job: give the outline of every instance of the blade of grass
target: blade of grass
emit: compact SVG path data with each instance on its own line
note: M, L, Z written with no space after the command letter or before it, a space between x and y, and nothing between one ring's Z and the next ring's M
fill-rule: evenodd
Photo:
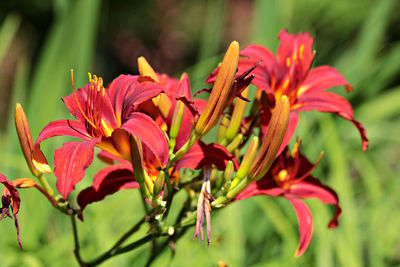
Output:
M336 126L333 122L332 118L327 114L318 114L322 134L325 140L324 145L329 163L330 174L329 175L332 187L339 189L338 193L343 211L338 231L336 248L341 265L346 266L362 266L362 259L360 243L360 237L357 217L358 211L354 197L354 191L351 179L348 174L349 172L348 166L345 155L343 150L343 146L339 139Z

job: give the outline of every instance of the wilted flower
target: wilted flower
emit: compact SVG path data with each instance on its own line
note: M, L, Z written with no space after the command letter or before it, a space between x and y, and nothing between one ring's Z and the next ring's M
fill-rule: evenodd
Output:
M209 245L211 238L211 207L210 203L214 200L211 194L211 184L210 180L211 172L211 166L206 166L204 169L204 179L202 187L199 195L197 207L197 211L196 230L193 239L197 238L200 243L200 237L202 241L204 238L203 233L204 217L206 218L207 238L207 245Z
M6 216L14 220L15 226L17 231L18 241L20 247L22 251L22 248L20 234L19 226L17 217L17 213L19 212L20 203L21 201L17 190L11 181L7 180L5 176L1 174L0 175L0 183L1 183L5 186L2 193L2 204L0 222ZM11 214L10 212L11 209Z
M20 233L19 225L17 215L19 211L21 200L18 193L17 188L28 188L35 187L48 198L52 205L56 207L58 205L53 198L41 187L33 180L29 178L24 178L16 179L12 181L7 180L3 174L0 174L0 182L5 186L2 192L1 200L2 204L0 211L0 222L6 216L14 220L15 225L17 232L18 242L21 249L22 250L21 240Z

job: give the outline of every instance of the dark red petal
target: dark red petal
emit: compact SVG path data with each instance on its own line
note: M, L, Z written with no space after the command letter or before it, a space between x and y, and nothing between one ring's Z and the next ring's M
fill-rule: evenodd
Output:
M94 146L100 142L100 137L92 140L79 142L80 141L74 141L65 143L62 147L55 150L54 157L54 173L57 178L56 186L61 195L67 200L69 194L74 190L76 184L83 179L85 175L85 171L89 166L93 160Z
M0 183L1 183L6 187L3 189L2 198L2 206L0 221L3 219L5 215L10 216L8 217L12 218L8 210L9 209L9 205L12 204L13 216L13 218L15 225L17 233L18 242L21 250L22 250L22 246L21 241L19 225L17 217L17 214L19 210L21 200L20 199L19 194L17 190L11 181L7 180L5 176L2 174L0 174Z
M163 166L166 166L169 157L169 153L168 144L165 136L159 126L155 123L153 119L143 113L135 112L130 117L120 128L123 129L139 138L157 157L160 161Z
M329 112L334 113L352 122L356 126L360 133L362 141L362 149L365 150L367 149L369 142L366 136L366 132L362 124L357 121L353 119L353 110L351 105L346 99L341 96L331 92L323 91L310 91L303 94L298 98L297 102L293 108L294 111L298 111L317 110L323 112Z
M258 195L277 196L281 196L285 193L284 192L281 188L277 186L276 182L270 177L269 176L268 172L267 175L256 182L252 183L248 186L235 197L235 200L245 199Z
M298 257L302 255L304 253L308 246L310 242L312 235L313 227L312 216L311 212L307 206L302 200L295 198L291 197L287 197L287 198L291 203L295 209L298 220L299 226L299 232L300 236L299 245L296 251L295 256Z
M238 164L235 158L228 152L226 148L218 144L212 143L208 145L199 140L175 165L176 170L179 170L181 168L186 168L199 169L205 166L213 164L220 170L225 170L226 166L230 160L233 161L234 169L237 170L238 168Z
M82 212L78 216L83 222L83 217L82 213L86 206L89 204L103 200L107 195L110 195L122 189L133 188L139 188L138 184L135 180L133 174L132 168L130 164L122 164L118 165L114 165L104 168L97 173L94 178L92 186L85 189L80 192L77 199L78 204L80 207Z
M121 75L113 80L109 87L108 93L110 97L110 100L115 112L116 117L121 117L122 114L127 107L132 105L136 106L149 100L160 94L163 88L157 83L153 82L145 82L141 83L139 78L142 76L132 75ZM129 116L129 113L124 115Z
M335 68L328 66L321 66L313 69L309 71L306 78L299 89L299 94L301 94L310 91L321 91L329 89L336 86L345 86L347 92L352 92L353 88L346 80L342 74L338 72Z
M292 185L288 194L292 195L296 197L305 198L317 198L322 202L328 204L335 205L336 211L333 217L327 226L330 228L335 228L338 224L338 219L341 214L341 208L339 204L339 200L337 195L335 191L329 187L324 185L317 179L309 177L304 180Z
M0 174L0 183L1 183L6 187L3 191L2 198L2 203L3 207L8 208L8 206L12 203L5 203L5 201L9 202L11 200L7 197L10 196L12 201L13 214L14 216L18 213L20 205L21 200L20 199L18 191L12 183L12 182L7 179L6 178L3 174Z

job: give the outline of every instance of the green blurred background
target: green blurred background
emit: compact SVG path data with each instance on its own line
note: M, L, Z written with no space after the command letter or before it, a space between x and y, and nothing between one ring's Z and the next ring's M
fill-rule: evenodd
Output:
M337 191L344 211L338 229L330 230L326 227L333 210L315 200L307 201L314 215L314 234L309 248L302 257L295 259L294 254L298 241L298 226L294 211L286 200L258 197L232 204L212 217L212 242L209 248L192 240L194 229L190 229L177 243L175 254L167 249L151 266L217 266L220 260L231 266L400 266L400 179L399 175L400 143L400 18L398 14L400 2L395 0L325 0L269 0L201 1L189 0L117 1L75 0L2 0L0 4L0 146L1 153L0 171L10 179L30 176L19 147L12 117L15 102L20 102L26 110L34 139L49 121L67 117L68 113L60 98L72 92L69 69L74 68L76 84L82 87L87 81L87 71L103 77L107 83L121 73L137 74L136 58L144 55L156 70L176 76L185 71L190 74L193 92L205 87L204 80L221 58L221 54L232 40L238 40L242 47L251 43L264 44L274 52L278 44L277 33L285 27L292 33L307 31L315 38L316 65L328 64L336 67L354 87L354 91L346 96L354 106L355 118L364 124L371 144L367 152L362 152L358 132L347 120L314 112L302 113L296 135L303 138L303 151L312 161L316 160L321 150L325 151L325 156L314 174ZM72 251L73 243L69 219L52 208L44 197L32 190L21 190L22 206L19 216L24 252L19 251L13 223L8 219L0 223L0 266L77 266ZM125 190L89 207L86 214L85 223L78 222L83 258L89 261L110 247L121 234L142 217L144 213L139 195L133 190ZM144 266L150 253L150 246L145 245L136 251L110 259L102 266ZM50 160L50 151L67 140L54 138L43 146ZM78 190L87 187L100 163L95 163L88 171L87 179L78 185ZM48 176L51 183L55 184L55 176ZM335 88L335 92L344 93L343 88ZM132 240L144 234L144 228ZM177 199L184 199L184 194L180 194Z

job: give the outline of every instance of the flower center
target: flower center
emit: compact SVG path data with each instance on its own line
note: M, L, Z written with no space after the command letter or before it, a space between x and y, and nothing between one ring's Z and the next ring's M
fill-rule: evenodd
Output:
M76 92L73 76L73 72L71 69L71 76L74 94L77 105L82 115L85 119L85 124L87 132L93 137L106 136L111 136L114 129L102 118L102 107L105 103L106 96L102 78L95 75L92 76L91 73L88 73L89 78L89 82L86 99L86 103L85 110L83 109L80 101Z

